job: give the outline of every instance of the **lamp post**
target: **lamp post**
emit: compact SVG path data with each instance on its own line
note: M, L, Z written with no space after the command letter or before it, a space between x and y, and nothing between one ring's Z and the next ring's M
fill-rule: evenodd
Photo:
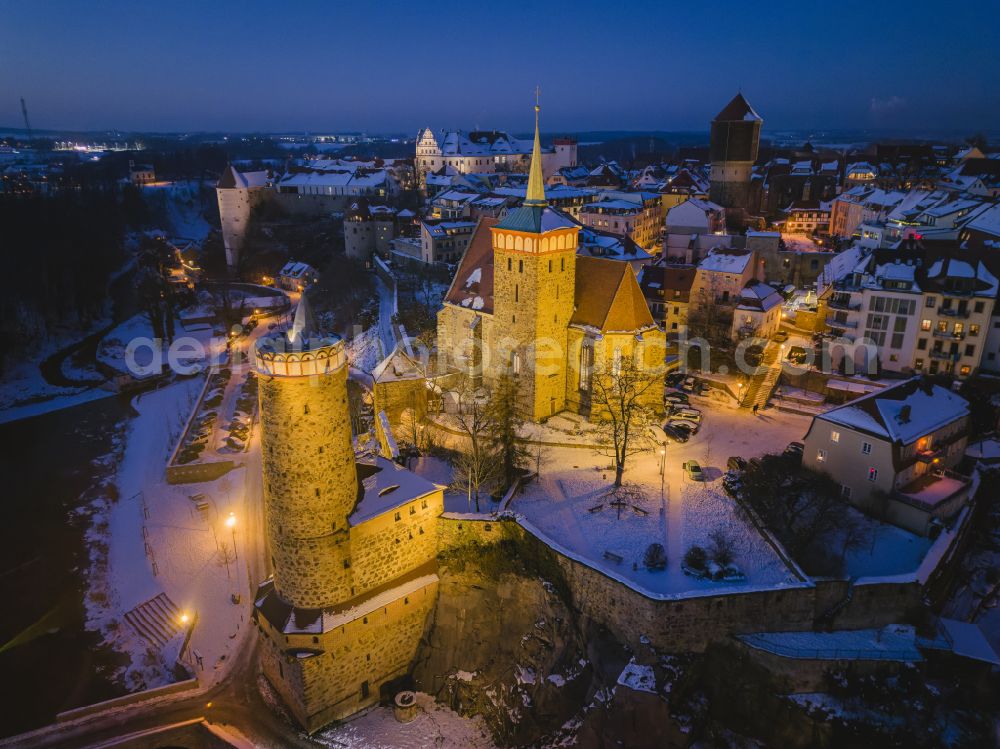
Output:
M234 512L230 512L224 523L231 529L233 544L234 560L238 562L238 555L236 545L236 538L235 534L236 518Z
M665 467L665 445L659 450L660 456L660 463L661 485L661 496L662 496L664 487Z

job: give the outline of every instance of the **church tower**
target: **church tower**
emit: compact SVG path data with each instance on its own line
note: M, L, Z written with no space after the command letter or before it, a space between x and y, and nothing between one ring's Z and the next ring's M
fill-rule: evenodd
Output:
M761 128L763 121L739 92L712 121L710 129L710 200L726 208L749 210L750 188L753 163L757 160Z
M255 359L259 390L266 533L277 595L292 607L315 609L336 604L352 596L349 562L348 518L358 499L358 481L352 444L347 395L347 360L343 342L338 336L326 336L316 333L305 297L301 297L291 330L261 338L256 346Z
M502 359L495 368L513 374L519 381L525 414L536 420L556 413L566 407L567 328L574 311L576 260L579 227L573 222L548 206L545 195L538 119L539 107L536 102L534 142L525 201L491 228L494 261L494 316Z

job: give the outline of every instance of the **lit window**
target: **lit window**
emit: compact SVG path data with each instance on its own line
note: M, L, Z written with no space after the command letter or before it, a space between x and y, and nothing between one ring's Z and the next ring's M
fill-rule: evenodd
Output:
M868 442L863 442L862 447L862 454L870 454L872 449L872 444Z
M831 442L838 443L839 443L840 435L839 431L831 431L830 438Z
M868 473L868 480L871 482L876 482L878 474L878 470L874 467L870 467Z
M827 455L827 451L823 449L819 449L817 453L817 462L825 462Z
M926 331L930 331L931 327L931 320L927 319L923 319L921 323L921 330Z

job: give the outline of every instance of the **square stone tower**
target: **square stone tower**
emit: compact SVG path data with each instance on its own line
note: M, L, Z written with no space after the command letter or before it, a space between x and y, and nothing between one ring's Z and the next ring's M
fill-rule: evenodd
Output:
M523 205L510 211L491 231L494 260L494 313L497 332L497 349L502 353L498 368L505 369L519 379L525 413L535 420L546 417L566 408L568 326L574 310L576 261L579 227L562 214L549 208L545 197L538 123L538 109L536 105L535 137L526 198Z

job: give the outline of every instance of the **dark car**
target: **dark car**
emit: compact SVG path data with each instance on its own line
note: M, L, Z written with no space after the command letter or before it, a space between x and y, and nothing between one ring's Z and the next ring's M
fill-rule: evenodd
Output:
M670 424L666 424L663 428L664 433L671 439L679 443L686 443L690 438L690 433L685 429Z
M727 462L727 469L734 471L744 471L747 465L747 461L744 458L737 456L731 456Z
M685 405L689 403L689 398L687 394L679 392L669 392L664 397L664 402L666 403L678 405Z
M674 372L666 375L665 378L665 384L671 387L675 387L681 383L684 379L686 375L681 372Z
M808 357L806 349L801 346L792 346L789 350L786 359L793 364L800 365L805 363Z

